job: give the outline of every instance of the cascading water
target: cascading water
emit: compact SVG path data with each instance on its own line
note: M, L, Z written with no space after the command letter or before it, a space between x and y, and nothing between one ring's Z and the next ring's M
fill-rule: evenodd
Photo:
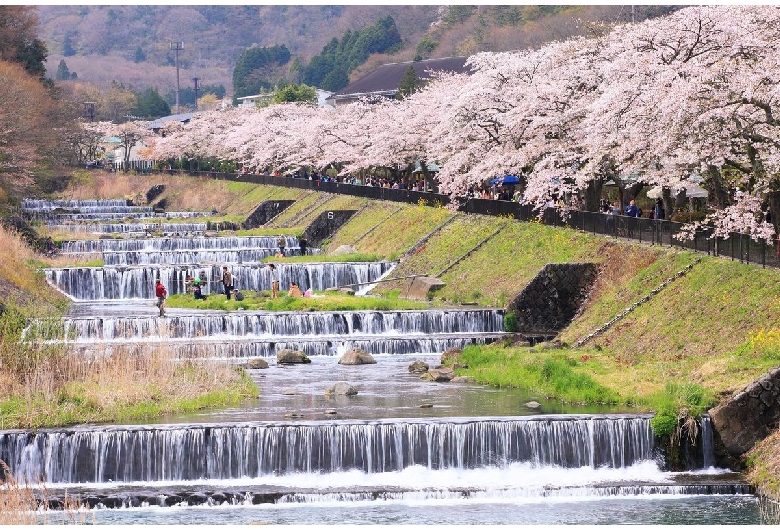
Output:
M218 283L222 271L219 265L203 266L153 266L103 267L99 268L79 267L60 269L47 269L45 273L48 282L75 300L154 299L154 280L160 278L170 295L186 292L187 278L204 275L211 285ZM374 262L370 263L279 263L278 268L281 284L286 286L295 281L303 289L324 290L328 288L361 283L368 283L379 278L395 264L390 262ZM234 278L234 287L243 290L271 290L270 271L266 265L227 264Z
M100 234L143 234L160 232L167 235L180 234L201 233L206 231L207 227L206 223L95 223L80 223L78 224L48 224L49 229L53 231L61 231Z
M414 422L401 420L360 423L338 423L167 426L163 427L117 427L52 431L41 430L35 434L8 432L0 435L0 459L7 462L18 478L39 478L49 483L86 483L224 479L295 473L327 473L354 470L370 473L399 471L411 466L422 466L432 469L469 469L490 466L505 467L515 462L576 468L583 467L625 467L654 458L654 440L648 417L551 417L535 417Z
M178 237L131 239L104 239L69 241L63 243L61 251L70 253L81 252L91 253L98 252L145 252L215 250L256 249L276 249L278 238L270 236L234 236L212 237L196 236L198 237ZM298 248L298 241L296 237L285 236L286 247L293 248Z
M151 316L145 317L67 318L63 320L65 336L86 342L120 340L118 341L204 338L213 336L279 338L286 337L347 335L354 336L392 335L402 339L411 334L434 336L445 334L465 333L472 334L503 332L503 312L499 310L483 309L468 310L347 311L343 312L243 312L171 316L164 320ZM51 339L59 339L63 337L45 337Z
M257 263L270 256L274 256L278 250L278 238L266 236L226 237L199 237L152 238L140 239L67 241L62 244L62 253L68 255L78 255L82 253L102 253L105 265L193 264L204 263ZM297 237L285 236L287 255L300 255ZM309 254L320 254L320 249L309 249Z

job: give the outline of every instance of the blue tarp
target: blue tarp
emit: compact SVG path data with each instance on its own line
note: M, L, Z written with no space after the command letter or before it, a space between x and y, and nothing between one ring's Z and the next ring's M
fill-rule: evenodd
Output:
M509 185L513 184L517 184L521 181L517 176L511 175L505 175L505 176L492 179L490 182L491 185L500 185L504 184Z

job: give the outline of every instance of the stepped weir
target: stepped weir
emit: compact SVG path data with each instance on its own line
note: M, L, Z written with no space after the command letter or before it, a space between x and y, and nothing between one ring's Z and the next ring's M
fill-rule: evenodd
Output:
M204 479L224 479L305 472L325 473L350 470L372 473L394 471L417 465L433 469L505 466L512 462L527 462L537 465L555 465L567 468L590 467L625 467L655 457L655 444L648 417L547 417L480 419L453 419L446 421L382 421L357 423L319 422L291 424L275 423L240 425L170 425L155 427L117 426L0 434L0 459L7 461L17 476L32 479L39 477L48 483L81 483L174 481Z
M47 281L75 300L153 299L155 279L160 278L170 294L186 293L187 278L205 276L211 286L219 282L222 272L220 265L198 265L175 266L79 267L45 270ZM389 262L351 263L324 263L280 263L277 268L283 286L295 281L302 289L324 290L328 288L354 284L369 283L379 279L396 264ZM265 264L228 264L228 268L233 275L235 287L242 290L271 290L271 272Z
M362 522L413 521L423 524L456 520L465 524L521 522L548 524L567 522L727 522L733 513L739 522L758 522L750 488L742 479L711 469L713 442L710 418L703 419L700 442L689 447L693 469L687 476L667 472L647 415L623 414L617 409L593 409L594 414L579 414L523 389L487 388L471 383L426 383L408 369L411 359L436 366L444 349L494 342L504 336L503 309L448 308L413 311L233 312L171 309L166 319L153 316L154 280L160 278L170 294L185 293L187 277L205 277L209 295L220 291L221 265L227 265L239 290L270 290L270 270L259 261L276 252L278 236L212 237L178 235L206 230L205 223L109 223L109 219L185 217L198 213L164 214L123 201L29 201L23 203L26 216L44 219L51 227L107 233L172 232L178 236L64 242L62 252L67 255L101 254L106 266L47 269L46 279L76 302L70 316L57 322L31 321L25 337L62 342L83 356L167 350L180 358L222 362L251 357L267 358L269 367L247 369L261 396L231 408L168 419L166 424L83 426L53 429L0 431L0 456L16 479L45 482L51 507L62 507L66 493L97 509L101 522L171 522L161 512L144 508L178 506L176 522L225 523L220 506L231 505L231 522ZM282 287L293 281L313 290L376 281L393 269L396 263L310 263L278 263ZM355 366L338 365L336 357L356 346L377 357L375 365ZM279 349L300 349L313 359L308 365L286 366L272 361ZM674 496L687 514L695 498L716 497L697 515L665 517ZM339 380L357 387L357 396L329 396L324 390ZM609 519L603 498L610 497L610 508L629 501L624 519ZM297 238L284 235L287 252L299 251ZM239 516L237 510L262 505L272 508ZM543 402L541 411L524 406L531 399ZM727 514L720 520L711 515L719 510ZM87 224L84 219L107 220ZM521 504L535 503L531 511Z

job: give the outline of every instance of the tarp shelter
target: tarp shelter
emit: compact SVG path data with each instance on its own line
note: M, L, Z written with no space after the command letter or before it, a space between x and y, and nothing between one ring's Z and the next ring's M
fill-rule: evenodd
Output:
M432 173L440 171L440 167L434 163L428 163L427 166L428 172ZM414 170L413 168L413 173L421 173L423 172L421 163L418 161L415 165Z
M492 179L490 182L491 185L512 185L517 184L521 181L517 176L513 175L505 175L505 176Z
M671 186L673 196L679 194L684 188L686 193L687 198L708 198L708 191L693 183L686 183ZM647 195L649 198L656 199L662 197L662 186L656 186L647 191Z

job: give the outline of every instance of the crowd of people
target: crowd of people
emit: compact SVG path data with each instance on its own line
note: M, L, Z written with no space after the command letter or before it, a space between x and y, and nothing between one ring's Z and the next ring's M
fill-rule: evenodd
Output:
M228 302L232 298L238 301L245 300L245 295L234 286L235 278L227 266L223 266L221 279L210 282L221 284L221 289ZM203 292L209 281L204 270L196 277L188 277L186 281L187 292L192 294L195 300L205 300L209 296ZM168 294L160 279L155 279L155 295L157 299L156 305L159 310L159 317L165 317L165 304ZM279 297L280 287L280 274L275 264L269 262L268 267L270 273L271 289L270 299L275 299ZM291 281L288 288L287 295L291 297L309 297L314 296L311 289L302 290L296 282Z

